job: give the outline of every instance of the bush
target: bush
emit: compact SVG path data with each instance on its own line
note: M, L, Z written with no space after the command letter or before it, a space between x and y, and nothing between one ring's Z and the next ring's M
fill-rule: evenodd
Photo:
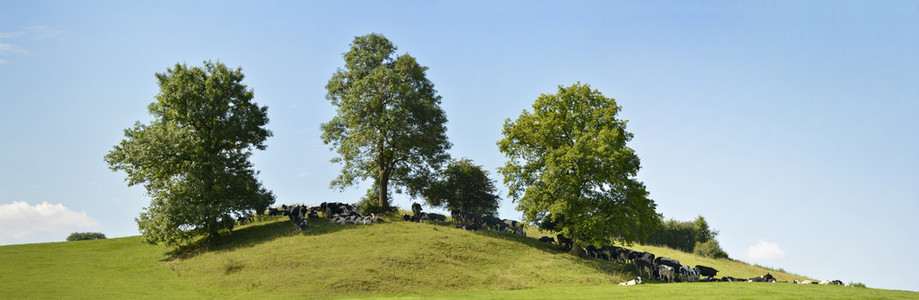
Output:
M721 248L717 240L711 239L706 242L702 243L697 243L693 252L696 255L700 256L713 258L718 259L728 259L729 257L727 253Z
M671 219L661 224L658 228L647 241L648 244L668 247L686 252L692 253L697 241L697 233L693 222L681 222Z
M105 235L101 233L97 232L87 232L83 233L75 232L69 235L66 240L69 241L91 240L102 239L106 239Z
M705 220L702 216L698 216L695 221L682 222L671 219L661 224L653 234L647 239L647 244L660 246L664 246L690 253L695 253L694 249L699 245L715 241L714 248L703 249L705 253L722 257L727 258L727 254L718 245L715 239L719 232L710 228ZM710 244L704 247L711 247Z
M863 283L859 282L850 282L848 285L848 286L853 287L859 287L864 288L868 287Z

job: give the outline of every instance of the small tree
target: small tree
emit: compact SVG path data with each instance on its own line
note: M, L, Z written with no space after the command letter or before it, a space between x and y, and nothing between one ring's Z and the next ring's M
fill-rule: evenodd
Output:
M500 202L494 182L488 177L488 173L482 166L474 164L470 159L463 159L452 161L442 173L441 180L433 184L425 197L428 204L435 207L444 207L449 210L457 210L469 213L492 215L496 214Z
M712 231L703 216L699 215L695 221L693 222L694 228L696 232L696 240L701 243L704 243L714 239L720 232L716 230Z
M66 241L76 241L87 240L106 239L105 235L101 233L97 232L75 232L71 234L66 238Z

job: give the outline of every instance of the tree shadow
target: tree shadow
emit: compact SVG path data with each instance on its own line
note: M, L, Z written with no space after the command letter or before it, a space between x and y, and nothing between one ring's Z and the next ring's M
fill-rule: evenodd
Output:
M166 252L162 261L182 260L189 259L208 252L228 252L243 248L248 248L280 238L289 237L299 235L312 236L329 234L348 229L359 228L359 225L342 225L329 223L327 219L310 219L310 230L300 231L296 225L285 217L283 218L274 218L239 228L231 232L225 232L217 240L208 240L200 238L186 244L178 246L170 251Z

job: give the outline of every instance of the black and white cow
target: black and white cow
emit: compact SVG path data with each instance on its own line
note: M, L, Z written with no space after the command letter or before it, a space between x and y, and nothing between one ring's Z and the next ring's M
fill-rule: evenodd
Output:
M296 223L299 231L304 231L309 229L308 223L308 219L298 219L300 220Z
M839 285L843 286L845 285L842 281L838 280L825 280L823 281L822 281L818 284L825 285Z
M679 270L681 279L684 282L698 282L699 280L699 269L686 265L682 266L681 266Z
M698 265L694 266L699 270L700 275L703 276L708 277L708 279L711 279L718 274L718 270L715 269L710 267Z
M415 222L419 222L420 220L420 219L414 216L406 214L403 214L403 219L404 221Z
M679 269L682 266L679 261L671 258L663 257L656 257L654 261L655 265L666 265L671 267L675 269Z
M420 203L414 202L411 206L412 211L414 216L418 218L421 218L422 208Z
M480 228L478 224L461 224L456 226L456 228L458 228L471 231L476 231Z
M673 282L676 276L675 275L675 271L673 267L666 265L658 265L658 271L660 278L658 278L662 281Z
M573 240L566 237L561 234L557 234L557 240L558 244L564 248L569 249L573 246Z
M619 285L621 286L625 286L641 284L641 281L642 283L641 277L636 277L635 279L625 282L620 283Z
M634 262L639 271L639 275L643 272L649 273L648 274L648 278L653 278L654 265L653 264L651 260L647 260L643 258L639 258L634 261Z
M538 239L541 242L551 244L555 242L555 239L551 237L545 236L542 237Z
M776 282L776 280L774 276L773 277L770 273L766 273L768 274L757 277L749 279L747 282L772 282L772 283Z
M421 213L419 220L423 221L424 220L441 222L445 222L446 220L446 216L440 214L432 213Z

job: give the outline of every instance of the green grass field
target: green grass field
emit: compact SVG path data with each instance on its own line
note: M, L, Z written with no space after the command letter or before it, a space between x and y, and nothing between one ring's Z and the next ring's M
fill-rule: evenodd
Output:
M236 229L231 237L207 249L189 247L177 252L164 247L142 244L139 237L86 241L2 246L0 250L0 299L46 298L340 298L390 297L403 298L605 298L613 297L646 298L919 298L919 293L833 286L743 283L651 284L623 287L616 284L636 276L630 265L576 258L533 239L485 231L470 232L446 226L395 221L370 226L334 225L321 220L312 222L309 232L297 233L293 224L285 219L276 219ZM770 272L782 281L804 277L769 271L732 260L711 260L664 248L633 246L679 259L685 264L710 265L722 271L718 276L752 277Z

